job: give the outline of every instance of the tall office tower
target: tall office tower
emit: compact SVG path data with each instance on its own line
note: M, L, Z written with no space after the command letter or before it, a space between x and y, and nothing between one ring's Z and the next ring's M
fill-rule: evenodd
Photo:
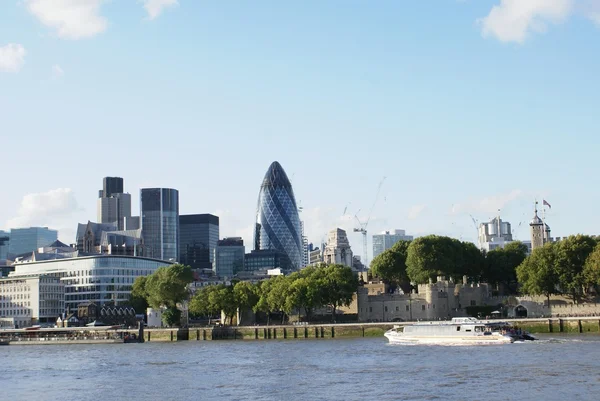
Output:
M102 197L110 197L114 194L119 194L124 193L123 178L119 177L104 177L103 182Z
M271 164L264 178L259 192L254 237L254 250L277 250L282 252L287 260L282 264L292 270L297 270L302 267L303 257L303 249L301 228L297 206L291 184L285 172L279 163L275 161Z
M390 231L385 231L380 234L373 235L372 239L373 241L373 258L384 252L385 250L389 249L396 243L402 240L407 241L412 241L414 236L406 235L405 230L396 229L392 234Z
M230 237L218 241L215 250L213 270L218 277L227 278L235 277L233 276L244 269L245 248L243 240L241 237Z
M9 249L8 253L13 256L30 252L32 252L41 247L48 246L58 239L58 231L49 229L46 227L31 227L29 228L12 228L10 234Z
M100 196L97 202L97 222L104 224L116 224L119 231L125 229L125 219L131 218L131 195L127 193L123 193L123 179L119 177L105 177L103 180L103 189L99 191Z
M179 256L179 206L178 191L174 189L162 188L149 188L140 190L140 222L146 255L151 258L160 259L174 262L178 260Z
M6 260L9 252L9 249L10 233L0 230L0 260Z
M209 214L196 214L192 215L179 215L179 262L189 266L193 269L213 269L214 265L215 249L219 240L219 217Z

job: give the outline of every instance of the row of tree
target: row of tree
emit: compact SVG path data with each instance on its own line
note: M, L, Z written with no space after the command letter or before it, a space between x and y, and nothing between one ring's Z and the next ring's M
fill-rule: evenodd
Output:
M278 314L281 318L282 324L293 311L302 311L309 320L316 309L323 307L330 307L332 311L332 318L335 322L336 310L341 306L350 304L358 285L358 280L349 267L335 264L309 267L285 276L276 276L255 284L243 281L237 282L229 286L222 285L208 286L198 291L191 300L189 307L190 313L197 316L214 316L223 313L230 324L238 311L242 312L249 311L265 313L270 321L271 314Z
M465 276L472 282L486 282L495 286L502 285L505 292L514 294L518 292L533 294L567 294L577 301L588 295L593 289L597 294L600 286L600 248L597 238L583 235L572 236L558 242L547 243L527 257L527 247L520 242L516 241L486 253L479 251L474 244L442 236L431 235L410 241L401 241L372 260L370 273L393 285L401 286L404 291L410 291L411 284L424 284L440 275L458 280Z
M412 241L399 241L391 248L374 258L371 264L371 273L376 276L391 284L401 286L405 291L410 290L410 283L417 284L423 284L439 276L460 280L466 275L471 282L482 281L494 284L504 284L509 286L516 281L515 268L525 260L527 252L526 246L519 242L510 243L504 248L499 248L484 255L473 243L460 241L456 239L443 236L431 235L418 238Z
M575 235L558 242L545 243L543 247L534 250L516 270L517 277L523 293L546 295L549 301L550 294L564 294L570 296L575 302L579 302L589 296L600 292L600 245L596 238L583 235Z

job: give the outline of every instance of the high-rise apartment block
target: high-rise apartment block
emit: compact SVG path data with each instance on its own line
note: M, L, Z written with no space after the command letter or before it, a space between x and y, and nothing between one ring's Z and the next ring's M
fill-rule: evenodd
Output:
M194 214L192 215L183 215L179 216L179 262L189 266L193 269L214 269L215 249L219 240L219 217L211 214Z
M389 249L396 243L402 240L405 241L412 241L414 237L410 235L406 235L405 230L395 229L393 233L389 231L385 231L380 234L373 235L372 239L373 243L373 258L384 252L385 250Z
M145 250L147 257L169 261L177 261L179 258L179 195L177 190L165 188L148 188L140 190L140 220Z
M219 240L215 249L214 264L214 272L218 277L227 278L231 278L244 269L245 246L242 238L238 237L233 237L229 238L224 238L223 240Z
M508 243L512 242L513 240L512 232L510 223L501 219L499 215L489 222L480 224L478 228L478 241L480 249L488 251L499 248L503 248Z
M58 239L58 233L56 230L52 230L47 227L31 227L29 228L12 228L10 234L9 249L8 253L12 255L18 255L34 251L37 249L51 244Z

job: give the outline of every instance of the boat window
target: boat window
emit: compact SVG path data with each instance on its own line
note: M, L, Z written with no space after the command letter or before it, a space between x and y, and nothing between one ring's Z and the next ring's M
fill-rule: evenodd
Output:
M460 331L460 326L457 326L456 331Z
M473 330L469 329L464 330L467 332L471 332Z

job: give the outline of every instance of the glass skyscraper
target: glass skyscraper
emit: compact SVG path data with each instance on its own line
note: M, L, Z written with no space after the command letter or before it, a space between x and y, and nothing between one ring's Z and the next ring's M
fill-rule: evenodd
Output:
M179 212L178 191L174 189L160 188L149 188L140 190L140 221L142 232L142 236L147 255L151 258L159 259L169 261L177 261L179 257Z
M303 249L301 227L297 206L291 184L281 165L276 160L270 166L263 180L260 190L258 199L254 239L254 250L277 250L283 253L292 270L298 270L302 267Z
M219 217L209 214L195 214L193 215L183 215L179 216L179 251L180 253L179 262L189 266L193 269L213 269L215 248L219 239Z

